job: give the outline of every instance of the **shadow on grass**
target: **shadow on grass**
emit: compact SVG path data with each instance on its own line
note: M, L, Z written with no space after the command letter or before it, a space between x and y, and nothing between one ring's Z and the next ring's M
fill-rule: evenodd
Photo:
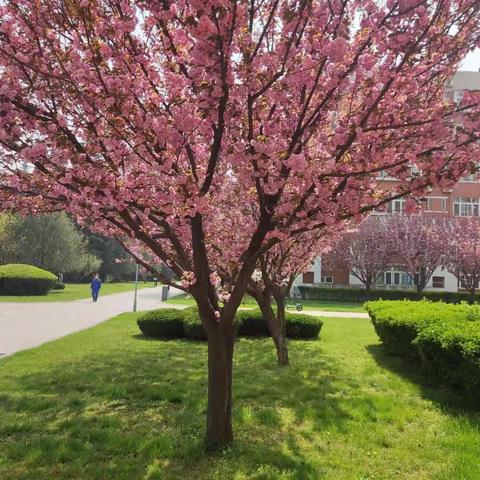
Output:
M310 440L311 431L294 428L305 421L317 431L331 427L341 432L343 423L352 417L339 404L346 388L356 389L355 383L342 380L342 391L335 384L337 370L334 361L321 354L320 346L314 342L290 342L293 367L285 369L276 367L271 340L241 340L236 347L234 373L234 428L236 439L233 447L214 457L204 455L202 444L206 405L206 347L204 343L181 341L159 342L139 335L133 338L144 340L130 350L118 348L106 354L99 353L87 356L81 361L70 361L66 356L59 358L55 367L19 376L15 379L18 389L15 395L0 395L0 408L13 417L0 431L0 436L9 436L4 446L4 456L11 462L20 462L33 479L49 478L53 471L60 478L84 478L121 479L144 478L153 479L190 478L190 472L196 471L194 478L213 478L222 467L222 478L236 478L240 472L248 478L281 478L281 472L289 471L290 479L322 479L322 473L305 457L301 444ZM305 352L309 347L314 358L311 362Z
M414 361L409 361L401 357L388 353L383 344L368 345L366 349L374 359L378 365L391 371L405 379L419 386L421 395L425 398L434 402L445 414L465 417L473 425L480 426L480 402L465 398L461 393L441 384L435 378L429 377L422 371L419 364Z

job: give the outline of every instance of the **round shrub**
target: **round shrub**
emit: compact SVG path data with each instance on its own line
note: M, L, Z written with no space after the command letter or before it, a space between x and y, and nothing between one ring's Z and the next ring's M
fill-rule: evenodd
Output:
M286 334L287 338L298 339L313 339L318 337L323 324L322 320L316 317L303 314L290 313L286 312Z
M186 339L206 341L207 337L206 331L202 324L197 307L190 307L184 310L183 309L184 319L184 331Z
M53 290L64 290L66 288L65 284L57 281L54 285L52 289Z
M0 295L45 295L53 288L57 280L55 275L47 271L30 265L20 264L9 264L0 266Z
M269 336L269 333L267 325L260 310L258 309L252 309L250 310L240 310L237 312L237 316L239 324L238 336L257 337L262 337Z
M138 318L137 323L140 329L145 336L157 338L174 339L184 338L184 314L182 310L176 309L160 309L156 310L150 311Z
M186 339L205 341L207 340L207 334L205 328L204 328L199 315L197 307L193 306L183 310L184 316L184 330ZM234 320L234 326L235 332L237 335L240 322L237 315Z

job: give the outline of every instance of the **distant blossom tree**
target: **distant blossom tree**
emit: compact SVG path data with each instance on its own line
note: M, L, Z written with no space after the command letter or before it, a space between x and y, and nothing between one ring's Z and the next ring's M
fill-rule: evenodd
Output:
M295 278L303 272L316 257L329 251L331 243L335 240L335 232L329 232L327 228L322 237L316 230L284 241L277 244L261 256L258 262L258 266L253 275L247 290L257 301L275 345L277 354L277 362L279 366L287 366L289 362L288 350L286 338L285 307L285 300L291 289ZM274 300L276 308L272 308L272 300ZM340 224L336 230L340 231Z
M445 265L450 272L456 277L462 287L466 289L474 298L479 286L480 278L480 219L471 217L473 218L454 218L450 220L448 230L445 231L445 238L448 238L448 242L445 259Z
M442 218L420 213L411 215L396 215L391 218L388 225L391 239L395 250L399 265L408 274L419 293L424 290L435 270L443 265L449 242L446 232L446 223Z
M347 270L365 286L368 293L372 286L392 263L396 247L392 233L390 229L388 218L381 215L372 215L361 222L356 229L346 233L324 259L324 263L327 268L342 268Z
M443 94L463 57L480 43L480 3L476 0L385 0L204 0L154 1L145 0L3 0L0 5L0 199L1 209L34 211L63 208L81 222L106 235L137 239L182 280L182 287L194 296L208 337L208 369L207 448L216 449L231 443L232 363L234 340L233 319L259 258L278 242L352 218L411 193L418 194L432 184L449 185L468 169L472 158L479 157L479 97L468 91L459 106ZM222 255L226 262L237 265L231 280L229 298L222 306L212 281L213 257L225 245L215 217L231 186L234 177L246 190L238 209L248 204L257 210L256 222L245 226L240 242L233 242ZM382 170L404 181L393 189L382 188L373 176ZM423 175L408 179L411 164L419 168Z

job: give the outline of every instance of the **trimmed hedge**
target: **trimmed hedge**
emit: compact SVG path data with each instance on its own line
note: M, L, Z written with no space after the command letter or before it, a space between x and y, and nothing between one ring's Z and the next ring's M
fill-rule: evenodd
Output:
M248 310L241 310L236 313L240 323L238 333L239 336L254 337L265 337L269 336L269 333L267 325L259 308Z
M381 299L386 300L421 300L425 298L434 302L442 302L456 304L463 302L473 303L473 298L469 293L459 292L448 292L426 291L419 293L412 290L383 290L375 289L370 291L369 297L366 290L361 288L340 288L326 287L298 286L303 299L310 300L340 301L359 302L372 301ZM475 296L475 302L480 302L480 294Z
M53 287L52 290L64 290L66 287L67 286L63 283L57 281Z
M304 314L290 313L286 313L286 334L287 338L298 339L308 339L317 338L323 325L322 319Z
M375 302L367 302L365 306L371 318L376 332L388 350L393 353L419 362L425 372L429 375L450 386L464 391L465 393L478 396L480 389L480 306L464 304L455 305L442 303L402 301L379 301Z
M53 274L47 271L30 265L20 264L9 264L0 266L0 295L13 295L17 296L30 295L45 295L53 288L57 281L57 277Z
M159 309L148 312L140 317L136 322L144 335L156 338L183 338L206 341L207 337L196 307L190 307L184 310L174 309ZM291 313L286 312L286 332L287 338L294 338L309 339L318 337L323 323L320 319L308 315ZM268 328L259 309L239 311L235 319L235 328L238 336L257 337L269 336Z
M140 329L145 336L157 338L172 339L184 338L184 319L185 315L181 310L175 309L159 309L150 311L138 318L137 323Z

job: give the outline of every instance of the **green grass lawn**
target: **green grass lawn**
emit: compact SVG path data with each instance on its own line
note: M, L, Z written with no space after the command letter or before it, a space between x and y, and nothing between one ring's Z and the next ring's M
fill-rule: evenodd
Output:
M57 290L51 291L48 295L28 296L0 296L0 302L49 302L70 301L82 299L91 297L90 284L66 284L66 288L63 290ZM134 282L125 282L123 283L103 283L100 293L101 296L129 291L134 289ZM149 287L153 286L153 283L144 284L143 282L139 282L138 287L141 288Z
M136 314L125 314L93 328L0 361L0 479L5 480L99 479L132 480L140 479L255 480L404 480L479 480L480 414L472 413L454 394L426 383L416 370L399 359L386 356L367 319L326 318L320 341L290 341L291 369L276 368L272 341L241 339L236 345L234 375L234 447L220 454L205 457L201 444L204 428L206 377L206 348L205 344L183 341L155 341L140 337L135 322Z
M310 310L336 311L355 312L365 312L365 310L362 303L352 302L319 301L315 300L300 300L306 312ZM169 303L181 305L196 305L191 295L186 294L182 294L172 298L167 301ZM248 308L253 308L257 306L256 302L251 297L247 296L242 303L241 307ZM288 310L294 311L295 309L291 300L287 306Z

